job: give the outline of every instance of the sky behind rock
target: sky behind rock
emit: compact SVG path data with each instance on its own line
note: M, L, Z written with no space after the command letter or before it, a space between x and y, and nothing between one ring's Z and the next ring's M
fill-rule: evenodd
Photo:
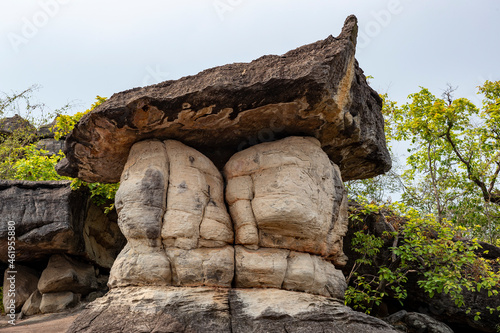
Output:
M425 86L439 96L448 83L459 87L455 96L471 98L476 104L480 102L475 89L485 80L500 80L500 19L500 2L491 0L454 0L432 1L400 0L357 0L351 1L317 0L302 1L294 0L186 0L182 1L80 0L1 0L0 8L0 92L21 91L34 83L43 86L36 96L53 110L69 102L75 103L72 113L87 109L97 95L110 97L115 92L194 74L204 69L233 62L247 62L266 54L282 54L292 49L339 33L346 17L355 13L359 21L357 58L366 75L374 76L371 85L380 93L388 92L392 99L403 102L408 94L418 91L418 86Z

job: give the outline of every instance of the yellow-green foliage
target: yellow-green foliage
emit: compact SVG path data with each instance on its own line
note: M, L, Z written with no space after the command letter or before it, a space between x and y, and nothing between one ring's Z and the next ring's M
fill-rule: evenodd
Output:
M55 166L65 155L60 151L57 155L49 156L47 151L37 149L35 141L36 137L34 132L29 129L18 129L11 135L0 140L0 179L10 179L35 181L66 180L73 178L63 177L56 173ZM78 179L74 179L71 185L74 190L84 187L89 189L94 203L100 205L109 204L105 211L108 212L113 208L112 202L119 184L86 183ZM103 97L97 96L95 101L88 110L71 115L59 115L56 120L56 124L52 130L55 134L55 139L60 139L70 133L78 121L86 114L92 111L107 99Z
M92 104L90 108L83 112L78 112L73 115L59 115L57 118L57 123L55 127L54 133L55 135L55 139L58 140L70 133L78 121L86 114L93 110L107 99L106 97L96 96L96 102Z

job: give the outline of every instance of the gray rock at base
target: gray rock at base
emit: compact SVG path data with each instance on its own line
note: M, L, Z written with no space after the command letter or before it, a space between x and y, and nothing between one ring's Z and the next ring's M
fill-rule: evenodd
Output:
M405 332L412 333L454 333L450 327L443 323L427 315L421 313L413 312L409 312L402 310L383 319L387 322Z
M42 294L37 290L35 290L24 304L21 310L22 314L28 316L29 316L41 313L40 309L42 298Z
M72 333L131 332L174 332L205 333L262 333L266 332L299 333L321 332L330 333L358 333L362 332L379 333L396 333L397 331L381 320L354 311L337 300L305 293L287 291L275 289L245 289L166 287L154 287L133 287L113 289L105 296L94 301L79 316L67 331Z
M52 122L47 124L41 125L38 129L36 135L41 139L53 139L55 135L54 130L54 128L57 123L57 115Z
M40 305L40 312L44 314L47 313L52 313L61 311L71 307L75 306L80 300L81 295L73 293L69 291L64 292L59 292L42 294L42 299Z
M23 305L37 288L37 284L39 280L39 273L28 267L21 265L16 265L13 270L17 273L9 273L9 269L5 271L3 282L3 303L4 309L7 309L7 305L10 304L11 297L9 295L10 286L11 284L8 278L13 277L14 287L12 289L15 296L15 308L17 313L21 309Z
M7 262L7 254L9 225L12 220L10 228L15 228L16 246L16 262L27 262L49 257L55 253L63 253L81 256L102 267L110 268L125 243L125 239L118 227L115 213L104 214L103 209L90 202L88 193L83 190L71 190L71 181L14 181L0 180L0 215L2 219L0 223L0 261Z
M64 141L60 140L57 140L49 138L44 138L46 139L42 139L37 142L36 148L40 150L44 150L48 152L47 156L56 155L61 151L63 150L64 146Z
M34 134L36 133L36 128L27 120L23 118L17 114L12 117L8 117L0 119L0 135L11 135L17 131L21 131L21 130Z
M71 181L44 181L40 182L26 181L12 181L0 180L0 215L2 219L0 223L0 260L7 263L7 238L9 230L8 221L14 221L16 242L16 262L30 261L46 257L53 253L66 253L75 254L84 252L82 233L86 213L88 196L80 191L72 191L70 187Z
M391 162L385 141L383 117L381 113L382 101L376 92L368 86L366 79L355 58L357 31L357 18L349 16L340 35L297 48L281 56L264 56L252 62L231 64L206 70L196 75L117 93L80 120L66 139L65 158L55 167L61 175L77 177L87 181L112 182L119 181L131 147L135 142L153 138L178 140L208 156L220 169L235 152L254 144L297 135L313 136L319 140L323 149L332 161L339 166L344 180L372 177L390 170Z
M46 268L42 273L39 281L38 282L38 290L43 294L49 293L71 291L71 292L85 295L98 288L95 274L95 270L93 266L78 261L65 255L58 255L52 255Z

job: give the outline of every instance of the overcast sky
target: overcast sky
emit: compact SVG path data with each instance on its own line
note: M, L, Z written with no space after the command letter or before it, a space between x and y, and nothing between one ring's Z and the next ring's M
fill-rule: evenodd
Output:
M282 54L289 50L339 33L346 17L355 13L359 21L357 58L365 74L375 76L370 85L381 93L388 92L391 98L400 102L424 85L439 96L448 83L458 87L456 96L472 98L477 104L476 87L485 80L500 80L500 0L447 0L443 1L391 0L340 1L330 0L191 0L175 1L143 0L139 1L123 0L0 0L0 91L9 92L22 90L33 84L39 84L43 87L36 96L53 110L69 102L77 103L72 113L87 109L97 95L110 97L115 92L194 74L204 69L233 62L247 62L266 54Z

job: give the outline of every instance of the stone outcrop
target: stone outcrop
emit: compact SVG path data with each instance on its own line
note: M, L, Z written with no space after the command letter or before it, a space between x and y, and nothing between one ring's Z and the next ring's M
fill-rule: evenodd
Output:
M231 64L206 70L196 75L141 88L132 89L116 94L81 119L66 139L65 158L56 167L60 174L80 178L87 181L114 182L119 181L131 147L135 142L155 138L178 140L208 156L220 169L236 151L257 143L295 135L313 136L319 140L322 148L333 162L339 166L344 180L372 177L389 170L391 162L385 143L381 110L382 102L377 93L369 87L355 57L357 22L355 16L349 16L340 35L297 48L281 56L264 56L252 62Z
M423 332L432 333L455 333L450 327L443 323L438 321L431 317L424 314L419 313L415 312L409 312L402 310L391 315L384 319L387 322L392 325L400 331L410 333L419 333Z
M75 260L64 255L52 255L47 266L43 271L38 282L38 289L42 294L67 291L86 295L97 288L97 282L95 274L95 268L91 265L82 263Z
M88 196L79 191L72 191L70 187L71 181L47 181L43 182L21 181L10 181L0 180L0 215L5 222L0 224L0 260L7 263L7 242L8 226L7 221L15 221L16 243L16 259L19 263L46 257L54 253L66 253L75 254L83 251L82 232L85 218Z
M115 258L124 245L124 238L116 222L111 215L105 215L101 209L90 203L89 194L82 190L75 191L70 188L71 181L12 181L0 180L0 215L2 219L0 226L0 261L7 262L8 221L14 221L16 244L16 262L29 262L50 257L53 253L62 253L81 256L102 267L110 268Z
M170 287L132 287L112 289L106 296L98 299L77 318L68 331L72 333L131 332L210 332L225 333L271 332L306 333L314 332L337 333L357 333L361 332L380 333L394 333L398 332L381 320L354 311L335 299L303 293L273 289L246 289Z
M31 295L35 297L30 303L26 305L25 314L39 311L45 313L57 312L73 306L79 302L81 298L98 289L98 285L94 266L86 264L64 255L55 254L51 257L46 268L43 271L38 282L37 288L41 296L40 303L36 305L37 295Z
M243 288L282 288L342 299L346 288L344 278L334 265L318 255L328 259L340 257L342 247L341 239L346 230L345 193L338 170L321 149L315 138L291 137L272 143L263 143L236 154L225 168L228 181L228 194L230 207L237 235L245 221L239 220L242 214L255 216L254 233L261 236L261 242L233 246L233 227L224 202L222 177L211 161L197 151L177 141L148 140L136 143L131 150L116 197L119 225L128 241L112 267L109 283L110 288L131 286L152 285L234 287ZM243 197L249 207L258 207L260 214L233 209L238 199ZM239 180L254 177L254 184ZM283 147L294 147L293 152Z
M36 147L37 149L47 151L47 156L55 155L57 154L64 149L64 141L60 140L57 140L49 138L45 138L38 141Z
M26 301L23 306L21 311L23 315L29 316L38 314L42 311L40 311L40 307L42 299L42 294L36 289L30 296Z
M116 213L115 211L105 214L102 207L98 207L94 203L90 202L85 219L83 230L83 239L85 251L85 257L90 261L104 268L110 269L119 253L125 246L126 241L118 226Z
M26 133L31 133L36 134L36 128L27 120L16 114L13 117L9 117L0 119L0 135L11 135L17 131L26 131Z
M277 141L259 144L235 154L224 167L224 174L227 180L226 198L235 228L235 243L244 245L250 248L266 247L271 248L282 248L319 255L334 261L335 265L344 266L346 258L343 253L342 238L347 231L347 198L338 167L332 162L321 148L318 140L310 137L291 137Z
M51 313L58 312L76 305L80 300L81 294L76 294L70 291L64 291L52 293L42 294L40 305L40 312L45 314L46 313Z

